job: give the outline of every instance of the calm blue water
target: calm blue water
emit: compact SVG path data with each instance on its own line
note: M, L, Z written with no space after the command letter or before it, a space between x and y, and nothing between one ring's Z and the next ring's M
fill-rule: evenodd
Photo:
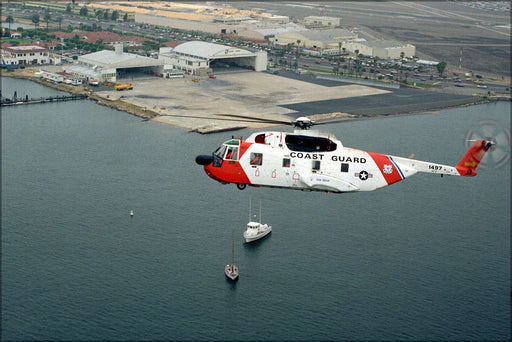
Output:
M375 192L339 195L253 187L240 192L234 185L222 185L208 178L194 161L195 155L209 153L233 133L200 135L167 125L150 122L85 101L1 108L2 215L1 322L2 340L427 340L509 340L511 312L510 277L510 167L481 169L475 178L443 177L421 174ZM510 127L510 102L501 102L424 114L335 124L327 128L348 146L397 155L455 165L465 153L464 134L482 119L493 118ZM242 234L248 219L249 199L257 209L262 200L263 220L273 225L272 236L252 245L244 245ZM2 78L2 94L10 97L16 89L19 96L54 95L58 92L27 81ZM235 258L240 270L240 280L234 285L226 281L223 270L231 257L231 234L235 230ZM234 133L246 137L252 132L246 130Z

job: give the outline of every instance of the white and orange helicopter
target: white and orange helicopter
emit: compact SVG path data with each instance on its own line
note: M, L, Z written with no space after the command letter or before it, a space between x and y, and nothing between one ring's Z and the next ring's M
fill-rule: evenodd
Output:
M407 158L376 153L344 147L340 141L332 135L309 130L316 123L306 117L301 117L292 122L294 129L293 133L270 131L253 133L245 141L241 138L233 138L225 142L211 155L200 155L196 157L196 163L203 166L207 176L223 184L235 183L241 191L248 185L258 187L273 187L312 191L320 191L338 193L365 191L372 191L395 183L420 172L444 175L465 176L476 176L475 170L485 154L496 142L490 138L475 139L462 159L456 166L450 166Z

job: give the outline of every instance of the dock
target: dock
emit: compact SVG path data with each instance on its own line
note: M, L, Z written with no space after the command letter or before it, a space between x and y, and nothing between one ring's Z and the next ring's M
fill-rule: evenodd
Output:
M13 99L5 98L1 98L0 106L8 106L25 105L30 104L49 103L67 101L72 101L86 99L88 95L84 94L73 94L69 95L53 96L34 99L28 98L28 94L25 99L19 99L15 97Z

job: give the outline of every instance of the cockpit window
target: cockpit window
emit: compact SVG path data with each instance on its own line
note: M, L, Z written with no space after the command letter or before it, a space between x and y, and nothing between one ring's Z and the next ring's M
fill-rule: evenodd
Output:
M223 145L223 146L220 147L214 152L213 157L214 157L213 164L214 167L221 167L224 155L227 148L227 147Z
M226 150L226 154L224 159L229 160L238 160L238 147L228 146Z
M285 142L288 148L293 151L308 152L326 152L335 151L337 147L336 143L327 138L321 137L317 137L301 135L286 135Z

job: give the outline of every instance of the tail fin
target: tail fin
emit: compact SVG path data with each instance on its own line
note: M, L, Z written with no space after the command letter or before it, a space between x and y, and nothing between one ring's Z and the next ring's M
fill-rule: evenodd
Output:
M496 143L489 140L488 141L482 140L476 140L459 163L455 168L461 176L476 176L475 170L487 151Z

